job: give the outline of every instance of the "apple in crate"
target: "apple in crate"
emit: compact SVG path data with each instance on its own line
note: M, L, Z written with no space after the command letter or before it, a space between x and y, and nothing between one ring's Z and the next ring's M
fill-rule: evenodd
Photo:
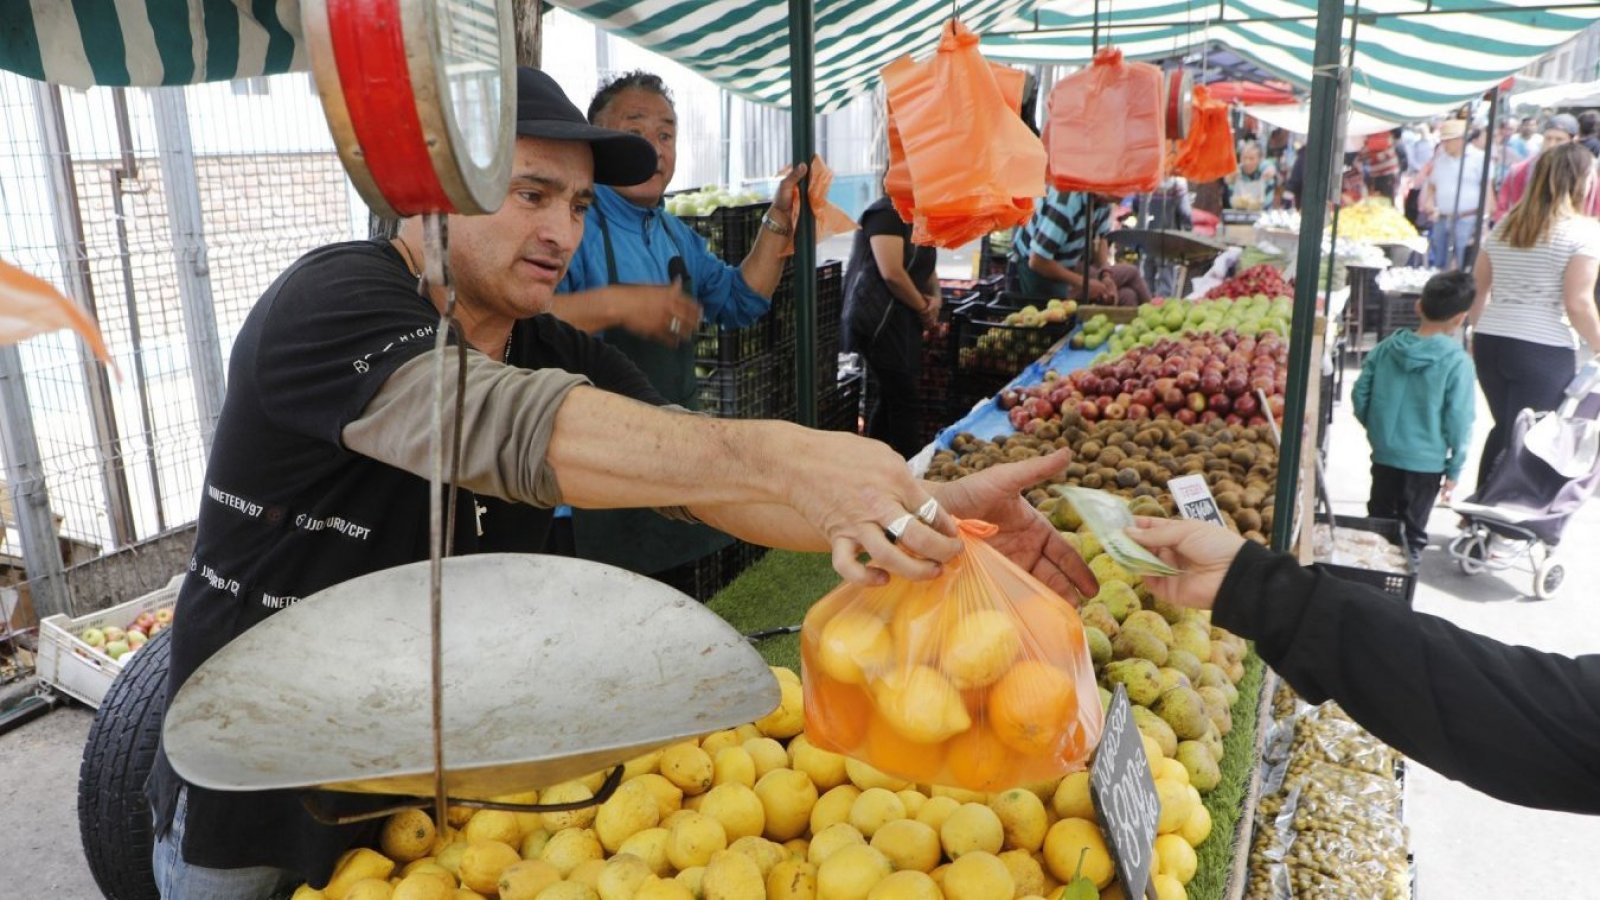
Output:
M147 611L139 615L132 624L131 628L136 629L142 632L148 633L149 627L155 624L156 620L153 614Z
M103 648L107 642L105 634L101 629L95 628L88 628L79 635L80 640L92 647L98 649Z
M108 642L105 647L105 653L114 660L118 660L129 652L131 648L127 641L122 640Z
M169 627L168 625L159 622L154 625L151 628L148 636L152 638Z
M108 626L103 629L105 638L107 645L117 642L125 642L126 632L123 628L115 626Z
M155 620L158 625L165 626L170 625L173 619L173 610L170 608L163 608L155 611L153 615Z
M148 637L143 631L135 630L129 630L126 641L131 649L137 649L142 646L148 641Z

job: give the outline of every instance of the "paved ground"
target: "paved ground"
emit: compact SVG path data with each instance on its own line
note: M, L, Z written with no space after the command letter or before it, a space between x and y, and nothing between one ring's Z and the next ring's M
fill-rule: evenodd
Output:
M101 896L88 872L79 840L76 806L76 782L81 751L93 714L81 705L58 709L0 737L0 895L18 898L62 898L66 900L87 900Z

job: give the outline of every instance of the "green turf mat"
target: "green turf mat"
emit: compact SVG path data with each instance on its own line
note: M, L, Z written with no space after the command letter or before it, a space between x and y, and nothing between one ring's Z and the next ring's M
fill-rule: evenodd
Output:
M1265 671L1264 663L1252 652L1245 659L1245 676L1238 685L1239 697L1232 709L1233 728L1225 738L1220 783L1204 800L1213 822L1211 836L1197 848L1198 864L1195 877L1186 887L1188 900L1220 900L1224 897L1235 853L1233 838L1258 760L1254 757L1260 697ZM1248 842L1251 836L1245 835L1240 838Z
M833 569L828 554L810 554L772 550L709 601L707 606L743 633L800 624L811 605L839 584L841 579ZM784 635L759 641L756 647L771 665L788 667L799 672L799 635Z

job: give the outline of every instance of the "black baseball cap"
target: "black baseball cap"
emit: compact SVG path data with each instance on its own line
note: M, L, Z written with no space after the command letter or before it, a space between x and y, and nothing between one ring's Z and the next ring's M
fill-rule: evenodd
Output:
M517 96L516 131L518 135L546 139L588 142L592 148L594 160L594 181L599 184L625 186L643 183L656 174L657 156L649 142L636 135L591 125L550 76L542 71L531 67L519 67L517 71Z

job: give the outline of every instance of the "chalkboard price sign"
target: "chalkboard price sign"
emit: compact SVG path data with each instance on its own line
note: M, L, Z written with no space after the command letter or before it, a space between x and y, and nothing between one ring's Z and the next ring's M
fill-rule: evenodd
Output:
M1107 713L1104 730L1091 770L1090 790L1115 866L1118 879L1127 897L1134 898L1144 896L1154 867L1154 848L1160 805L1141 736L1132 719L1130 705L1124 686L1118 685Z

